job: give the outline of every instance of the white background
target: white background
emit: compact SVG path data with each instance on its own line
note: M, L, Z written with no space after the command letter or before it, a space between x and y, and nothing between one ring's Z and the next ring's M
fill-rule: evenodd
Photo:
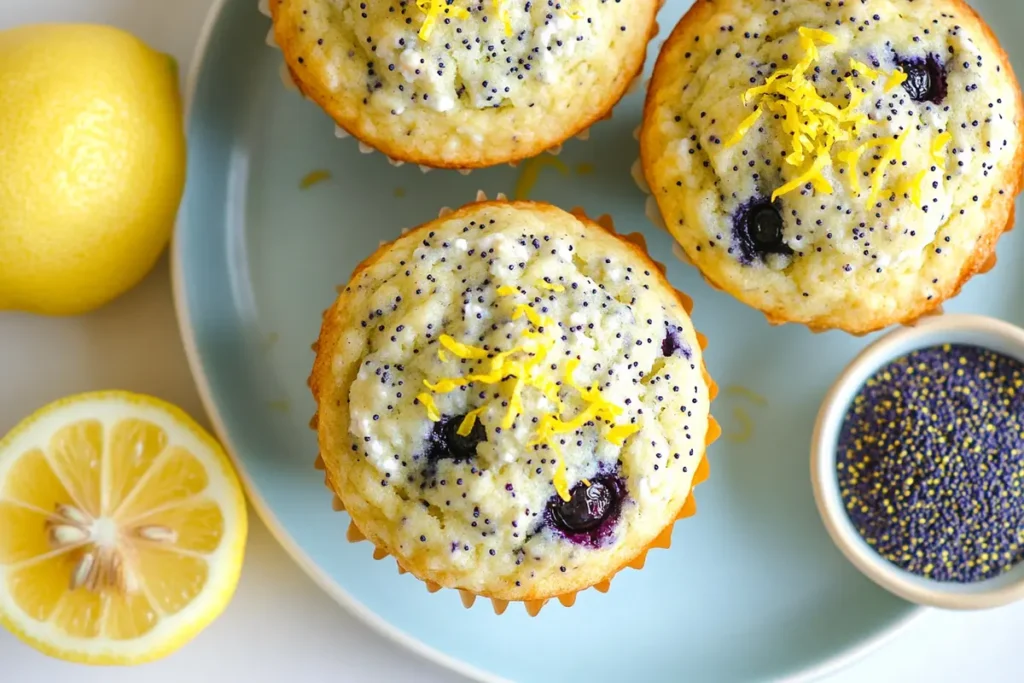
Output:
M253 513L247 559L238 593L223 617L180 652L163 661L134 670L103 670L69 665L44 658L0 630L0 683L115 683L146 680L155 683L238 681L338 682L381 680L392 682L457 683L461 678L406 652L373 632L332 602L295 566ZM117 388L149 393L177 403L207 424L180 346L173 310L166 259L140 287L108 307L91 315L70 319L46 319L0 311L0 434L47 401L78 391ZM1024 604L979 614L928 613L905 633L828 681L1024 681ZM0 0L0 28L37 21L88 21L114 24L132 31L158 49L176 55L185 74L199 31L212 0Z

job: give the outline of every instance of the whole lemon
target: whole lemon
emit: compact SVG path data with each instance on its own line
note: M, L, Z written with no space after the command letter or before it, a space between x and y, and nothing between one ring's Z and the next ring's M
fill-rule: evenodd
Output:
M186 153L176 69L173 61L124 31L103 25L30 25L0 32L0 308L56 315L81 313L97 308L133 287L150 271L169 240L183 189Z

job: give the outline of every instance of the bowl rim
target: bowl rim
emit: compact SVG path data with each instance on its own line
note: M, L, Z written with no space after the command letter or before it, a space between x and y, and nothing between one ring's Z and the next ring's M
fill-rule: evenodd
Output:
M993 317L965 314L949 314L924 319L914 326L901 328L883 335L862 350L843 370L829 389L818 412L811 441L810 474L815 503L827 531L835 544L848 560L869 579L902 599L922 605L955 610L973 610L999 607L1024 598L1024 561L996 577L968 584L941 582L911 573L884 559L858 533L843 507L835 469L838 434L851 400L867 379L888 363L912 351L948 343L978 346L1024 361L1024 329Z

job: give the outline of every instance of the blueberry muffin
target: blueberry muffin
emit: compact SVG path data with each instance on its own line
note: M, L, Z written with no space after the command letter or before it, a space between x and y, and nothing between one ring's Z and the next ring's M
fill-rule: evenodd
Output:
M647 99L641 136L643 172L665 224L709 282L765 313L770 322L800 321L815 330L838 328L858 334L913 320L936 310L974 275L993 265L996 239L1012 225L1014 201L1022 183L1021 93L1007 57L984 22L962 0L697 0L662 48Z
M559 3L530 0L402 0L357 2L353 0L270 0L274 38L299 89L328 113L341 129L392 159L432 167L472 169L521 160L557 146L607 116L642 69L648 41L656 31L655 16L661 0L569 0Z
M693 511L690 488L701 479L705 445L719 433L708 413L714 388L703 367L702 342L687 314L688 301L674 290L643 249L586 219L538 202L477 202L424 225L382 247L358 269L324 317L310 384L319 409L316 425L328 481L358 532L427 585L461 589L465 597L486 596L501 610L510 601L524 601L534 614L552 596L570 605L577 591L606 583L623 566L640 564L651 545L666 547L674 520Z

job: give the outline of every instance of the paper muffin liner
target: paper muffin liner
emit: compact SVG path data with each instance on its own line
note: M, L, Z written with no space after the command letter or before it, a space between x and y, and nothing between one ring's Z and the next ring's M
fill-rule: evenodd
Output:
M595 120L595 124L612 119L614 107L624 98L637 92L645 82L643 78L643 70L646 63L646 58L637 73L630 82L619 100L613 104L604 115ZM287 90L294 92L304 99L308 99L302 91L288 65L283 60L279 67L280 79ZM556 145L539 153L557 156L562 152L564 143L571 139L586 141L590 139L592 124ZM437 168L419 163L418 168L425 174L433 170L454 170L463 175L468 175L477 169L455 169ZM381 153L377 149L357 138L359 153L364 154ZM260 13L272 19L272 14L269 4L270 0L258 0L258 8ZM334 136L339 139L355 137L340 125L335 124ZM267 45L275 49L279 49L274 33L274 29L272 25L267 34L265 41ZM400 167L409 162L385 155L385 159L394 167ZM648 40L648 46L661 29L656 20ZM506 163L511 167L516 167L527 158ZM665 0L660 0L659 9L664 6Z
M669 549L675 522L695 515L697 511L694 489L709 478L710 471L706 450L721 436L722 430L709 411L704 452L692 477L690 490L676 517L637 555L599 582L588 587L538 600L505 600L481 595L469 590L454 588L459 593L464 608L472 608L477 598L489 599L496 615L504 614L511 602L522 602L529 616L537 616L547 603L556 599L565 607L572 607L579 593L590 588L605 594L610 588L611 582L617 574L627 568L642 570L651 549ZM643 235L637 232L625 234L616 232L611 216L604 214L592 220L581 207L574 207L568 211L578 218L591 221L623 240L639 248L665 277L666 266L650 255ZM351 517L346 534L347 541L352 543L369 542L373 547L372 555L375 560L383 560L391 554L388 550L377 545L362 533ZM707 338L695 330L698 343L702 351L701 373L708 390L710 405L718 395L718 387L708 373L703 353L709 344ZM332 486L322 456L318 453L313 467L325 472L324 484L333 495L332 508L338 512L345 511L344 503ZM438 592L443 587L433 581L421 579L404 568L396 556L398 574L409 573L422 582L430 593ZM688 317L692 314L693 300L679 289L673 289ZM487 196L481 189L470 204L488 201ZM319 415L318 410L310 420L309 427L317 432ZM454 212L451 207L442 207L437 214L439 218ZM507 197L501 192L494 199L507 202ZM312 350L316 352L319 344L313 343ZM389 242L381 241L382 246Z
M668 228L655 198L645 177L641 159L637 158L631 166L630 172L635 185L645 194L645 216L654 226L668 233L673 240L672 253L680 261L697 269L703 280L714 290L725 291L707 276L688 256L685 251ZM873 333L873 331L855 333L828 326L818 326L775 317L768 313L745 303L749 307L762 313L771 326L780 326L786 324L797 324L805 326L814 334L837 330L843 331L855 337L862 337ZM898 323L902 326L912 327L929 318L944 314L944 306L940 304L916 318ZM994 250L976 274L980 275L989 272L996 264L997 257ZM639 142L642 125L634 130L633 137Z

